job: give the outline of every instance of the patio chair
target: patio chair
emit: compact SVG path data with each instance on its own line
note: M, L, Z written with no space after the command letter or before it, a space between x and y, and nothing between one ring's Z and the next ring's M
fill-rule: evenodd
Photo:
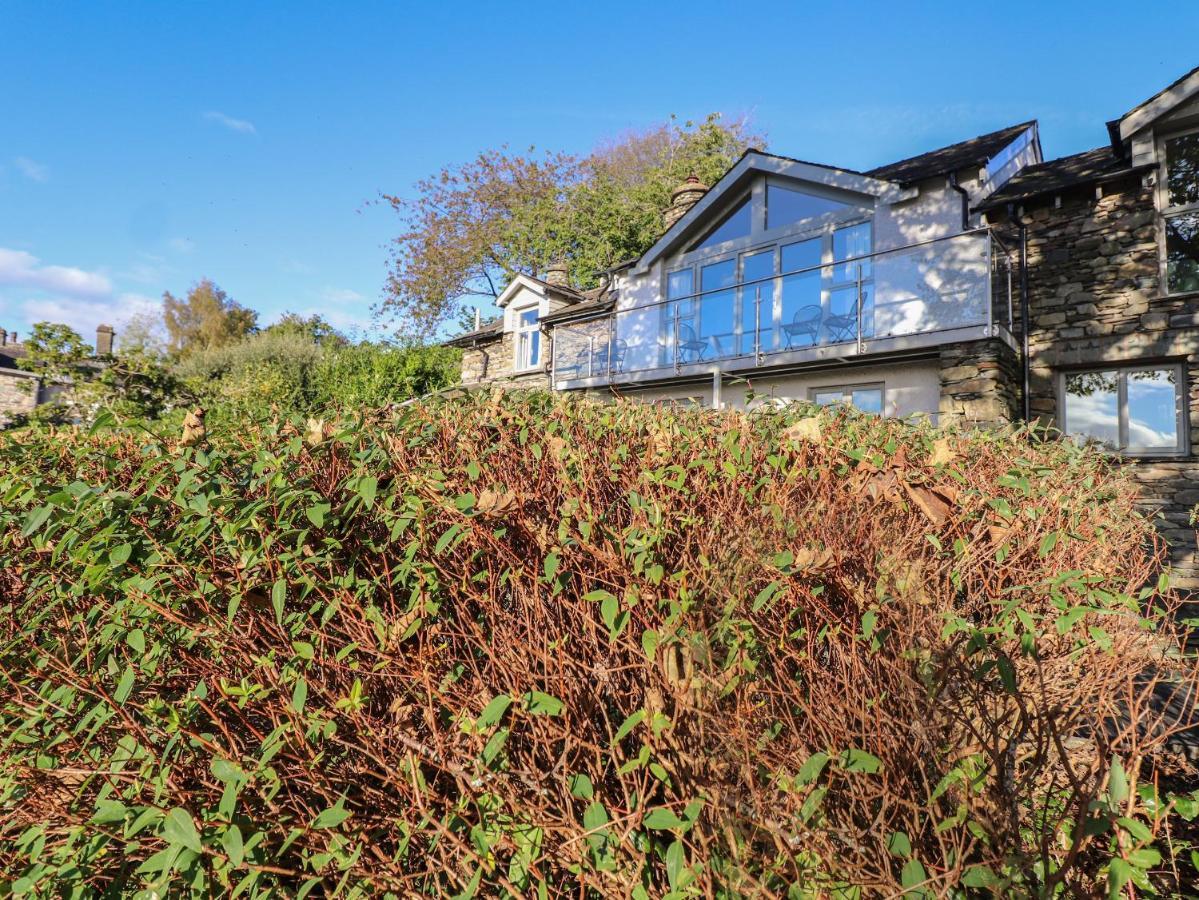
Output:
M822 311L820 306L814 305L807 305L800 308L795 314L791 322L783 325L783 329L786 336L786 344L787 350L793 348L794 342L798 337L805 336L809 337L808 346L817 345L819 338L819 332L822 319Z
M855 312L850 314L827 316L824 321L825 326L832 342L842 342L856 340L857 334L857 316Z
M680 361L685 363L701 361L708 348L708 342L698 338L692 326L681 322L678 326L678 355ZM687 358L687 354L692 354L691 359Z

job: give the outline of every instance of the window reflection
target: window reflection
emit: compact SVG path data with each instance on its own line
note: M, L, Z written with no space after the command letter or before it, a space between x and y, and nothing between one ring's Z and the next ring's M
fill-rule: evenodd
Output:
M772 331L774 282L768 279L774 274L775 253L773 249L742 255L742 270L741 281L747 284L739 290L740 320L741 324L740 353L748 355L754 353L756 348L756 335L759 330L765 335ZM761 343L764 350L769 348L764 336Z
M834 212L839 212L849 208L849 204L787 188L772 183L767 185L766 198L767 210L766 215L767 229L775 228Z
M1127 448L1132 450L1173 449L1178 445L1176 400L1177 394L1175 369L1132 371L1127 376L1128 437Z
M1168 289L1170 293L1186 292L1199 290L1199 212L1171 216L1165 220L1167 272Z
M1080 440L1095 440L1115 449L1119 447L1118 372L1090 372L1066 375L1065 384L1065 415L1068 434Z
M729 241L748 236L751 232L751 225L752 207L751 200L747 198L726 216L696 244L692 246L692 250L702 249L715 246Z

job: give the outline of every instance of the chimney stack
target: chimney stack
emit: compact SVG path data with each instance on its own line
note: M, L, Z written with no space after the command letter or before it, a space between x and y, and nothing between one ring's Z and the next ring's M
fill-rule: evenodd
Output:
M544 281L548 284L560 287L569 287L569 276L567 263L563 260L559 259L550 263L547 268Z
M672 192L671 203L663 213L665 228L667 231L680 219L705 195L709 188L700 182L699 178L694 174L689 177Z
M0 328L0 346L7 346L7 332L2 328Z
M112 354L115 333L112 327L106 324L102 324L97 327L95 349L97 356L108 356Z

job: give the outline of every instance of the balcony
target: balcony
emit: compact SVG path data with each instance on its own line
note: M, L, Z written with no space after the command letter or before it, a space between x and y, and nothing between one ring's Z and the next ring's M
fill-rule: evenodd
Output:
M986 228L819 265L788 268L786 255L775 255L777 275L738 281L552 328L552 379L557 390L635 383L720 372L737 373L881 355L1006 334L1012 331L1012 269L1008 254Z

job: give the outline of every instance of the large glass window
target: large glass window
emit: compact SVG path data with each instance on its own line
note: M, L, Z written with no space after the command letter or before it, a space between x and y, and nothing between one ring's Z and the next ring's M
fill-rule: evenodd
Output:
M737 284L736 257L700 267L700 288L702 295L700 302L698 341L707 346L701 351L705 358L718 358L734 355L735 345L735 315L733 287Z
M741 281L744 286L739 291L738 301L740 309L740 353L746 355L754 353L757 348L756 336L759 332L763 335L761 349L770 349L766 336L773 331L773 310L774 280L769 278L774 274L775 250L771 249L742 255L742 268Z
M822 307L822 271L817 267L821 266L824 241L820 237L786 245L781 248L781 271L788 274L782 278L781 317L782 338L780 343L783 349L797 349L818 344L824 315Z
M1164 140L1165 172L1162 196L1167 293L1199 291L1199 132L1193 132Z
M838 229L833 232L832 245L834 263L826 323L827 336L834 342L856 340L858 324L858 300L859 278L861 282L861 307L862 337L873 336L873 306L872 263L869 257L872 247L872 225L868 222Z
M694 245L690 249L695 250L713 247L723 243L750 235L752 224L752 203L750 198L746 198L722 219L719 223Z
M1144 368L1128 368L1066 373L1063 377L1062 431L1078 440L1094 440L1114 450L1135 454L1160 454L1185 452L1183 369L1178 365Z
M849 204L784 187L774 183L768 183L766 191L766 228L772 229L829 213L843 211L849 208Z
M537 307L517 311L517 326L516 367L520 370L535 369L540 364L540 336L539 315Z

